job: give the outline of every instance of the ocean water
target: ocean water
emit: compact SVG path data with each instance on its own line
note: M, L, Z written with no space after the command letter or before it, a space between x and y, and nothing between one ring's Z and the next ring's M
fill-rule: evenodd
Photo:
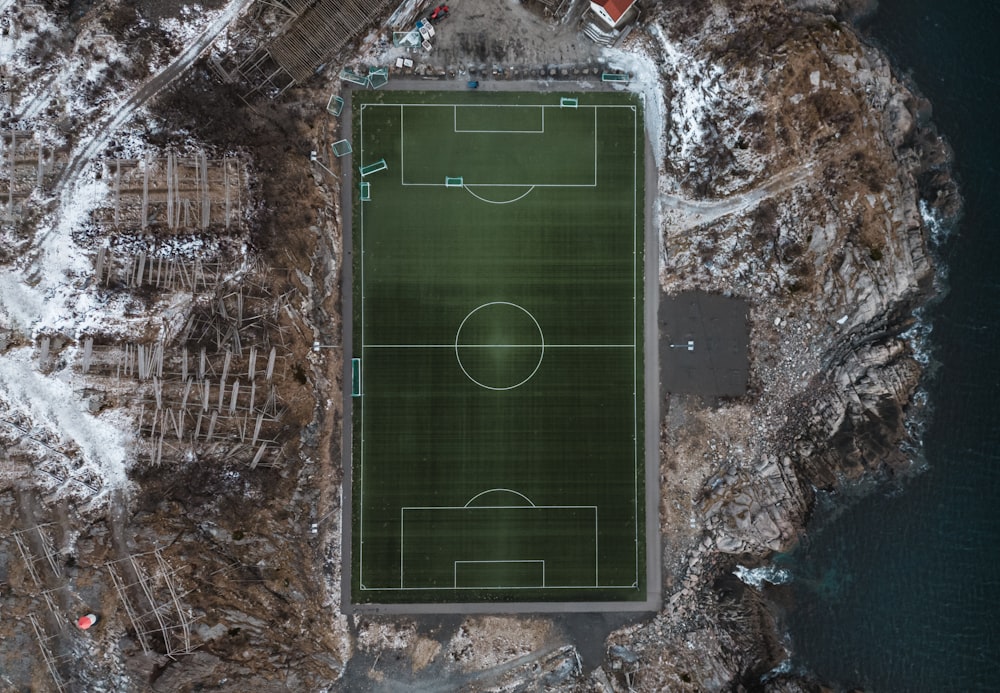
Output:
M1000 691L1000 338L1000 3L995 0L881 0L878 12L862 29L883 46L933 104L935 122L955 148L958 175L965 202L965 216L941 253L947 265L948 295L926 315L933 327L930 339L938 369L927 385L933 412L924 435L927 468L918 476L879 487L875 493L850 504L842 498L825 500L800 548L779 563L793 575L788 625L794 664L844 688L860 686L869 691Z

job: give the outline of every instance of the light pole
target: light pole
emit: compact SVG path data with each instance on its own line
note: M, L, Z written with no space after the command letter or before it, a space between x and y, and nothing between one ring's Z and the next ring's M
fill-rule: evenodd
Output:
M685 349L689 351L694 351L694 341L689 339L686 343L678 344L670 344L669 347L672 348L680 348Z
M339 176L321 162L318 158L317 151L311 149L310 154L310 161L319 165L332 176L339 181Z

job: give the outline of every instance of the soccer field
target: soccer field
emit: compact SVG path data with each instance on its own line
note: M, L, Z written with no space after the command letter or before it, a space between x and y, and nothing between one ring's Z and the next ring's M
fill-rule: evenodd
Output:
M643 347L643 127L640 100L625 93L590 94L360 91L353 94L353 281L351 507L351 602L356 603L640 601L646 598Z

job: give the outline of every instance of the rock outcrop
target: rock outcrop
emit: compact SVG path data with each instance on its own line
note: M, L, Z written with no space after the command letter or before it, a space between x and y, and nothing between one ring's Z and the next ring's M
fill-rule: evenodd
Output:
M130 490L99 506L81 508L74 495L50 497L31 487L39 473L79 487L81 498L97 492L87 476L57 475L39 462L64 454L27 422L5 414L0 499L0 595L5 615L0 679L18 691L52 686L37 646L51 647L86 690L371 690L822 691L821 686L783 671L787 653L760 590L732 574L737 565L756 566L795 543L810 516L816 489L836 489L850 479L907 469L908 424L922 404L918 389L923 370L914 313L935 291L931 228L956 215L961 202L949 172L950 153L929 122L929 105L895 76L885 56L859 38L847 21L869 10L870 0L680 0L645 3L641 23L606 60L637 62L659 178L652 214L661 231L659 285L667 295L693 290L743 297L750 307L750 391L744 397L711 401L670 394L663 412L660 464L664 605L657 615L626 626L610 614L597 623L582 615L401 618L342 614L341 354L334 348L340 338L339 281L344 258L339 183L305 156L332 140L334 125L323 107L338 81L298 88L293 99L244 104L204 66L195 68L162 95L146 122L124 130L108 157L141 157L148 146L240 150L252 163L250 223L240 245L259 264L283 306L276 326L287 362L278 374L286 414L281 465L210 463L192 456L176 464L140 464L129 470ZM15 93L32 83L45 90L17 128L51 129L30 179L42 181L45 146L54 165L65 165L73 136L100 121L118 93L134 88L183 41L133 16L149 10L98 1L80 21L147 56L106 72L124 80L87 88L70 119L49 103L52 84L75 94L72 75L90 71L91 61L75 58L68 78L43 79L58 61L50 47L78 35L66 10L32 5L0 11L16 27L7 40ZM485 79L597 76L599 47L585 44L572 24L530 14L545 3L500 3L463 21L457 11L418 74L462 79L472 68ZM155 598L177 611L154 632L183 631L195 652L171 660L160 646L147 647L106 573L111 562L136 560L131 569L159 576ZM83 602L102 613L100 625L81 639L58 614ZM28 255L33 237L23 232L0 249L0 266ZM0 352L25 351L34 337L0 324ZM353 60L383 61L391 42L372 33ZM159 305L119 287L129 299L127 317L141 323ZM53 603L47 641L28 620L53 594ZM117 393L87 394L94 412L121 406ZM423 3L404 2L397 16L409 21ZM248 51L255 38L249 28L238 42ZM260 12L285 21L279 5ZM168 310L186 320L177 302Z
M770 690L818 690L818 684L793 679L774 669L786 655L767 625L766 609L754 588L732 589L732 571L738 560L754 564L794 544L809 518L815 489L837 489L846 479L907 468L908 419L920 405L917 394L922 372L913 315L935 292L929 220L954 217L961 203L948 170L949 150L928 124L927 105L894 75L887 60L832 13L857 14L861 4L746 2L663 5L640 40L646 53L661 64L670 103L658 208L662 225L661 284L667 294L696 289L747 298L751 312L751 392L742 399L711 402L669 395L663 435L661 524L669 546L666 606L657 622L627 633L639 658L627 683L637 690L710 690L755 685Z

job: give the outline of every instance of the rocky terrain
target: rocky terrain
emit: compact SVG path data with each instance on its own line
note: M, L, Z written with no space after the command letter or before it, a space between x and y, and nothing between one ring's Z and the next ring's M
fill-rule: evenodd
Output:
M949 153L929 122L930 109L848 23L862 4L829 1L715 0L645 3L640 24L617 48L601 49L579 35L579 0L555 15L540 2L455 3L431 53L414 54L419 76L442 78L586 80L584 88L603 88L593 75L604 68L628 69L644 99L659 187L650 214L661 231L660 284L666 295L696 289L747 298L750 306L752 388L746 397L714 401L669 394L662 412L660 479L664 601L657 615L348 617L341 610L340 199L337 164L327 156L338 122L324 110L343 64L392 63L399 54L386 33L409 22L427 3L406 2L311 81L272 100L224 80L213 66L274 28L274 14L246 2L188 7L162 1L20 4L0 0L0 102L3 154L0 161L0 511L0 689L105 691L820 690L820 685L785 672L790 653L752 571L795 543L808 521L816 490L907 470L922 367L915 311L934 295L933 229L958 213L960 201L948 171ZM72 623L88 611L102 616L85 632Z

